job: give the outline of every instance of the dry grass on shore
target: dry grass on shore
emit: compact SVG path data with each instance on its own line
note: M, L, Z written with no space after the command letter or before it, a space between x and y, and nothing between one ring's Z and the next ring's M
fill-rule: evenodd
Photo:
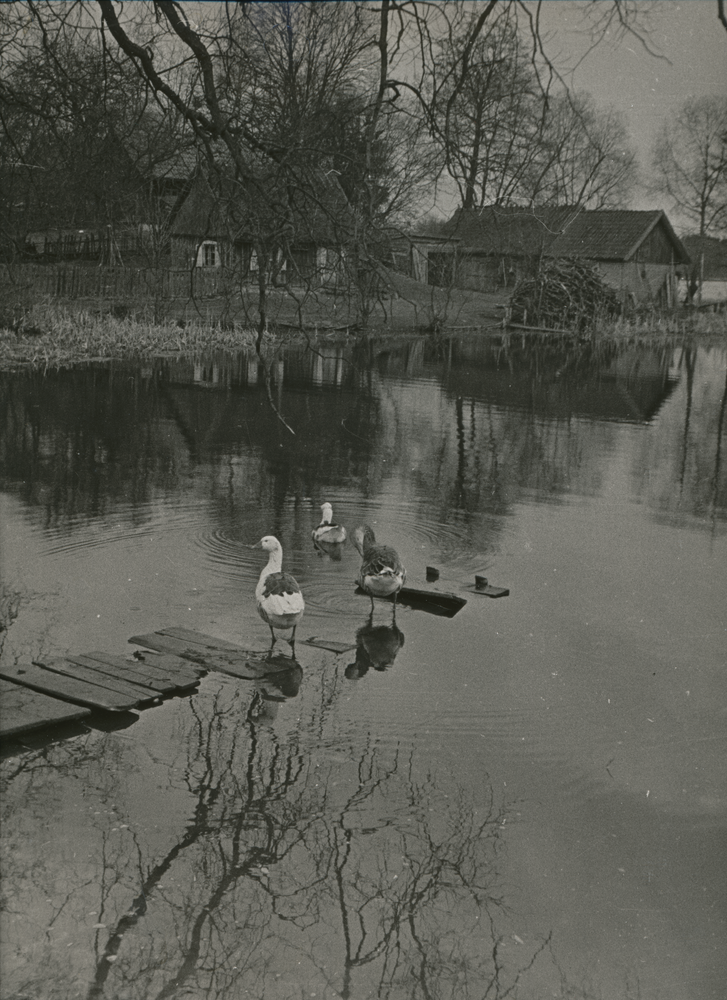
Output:
M253 331L235 323L223 327L215 323L182 325L173 319L160 322L130 316L118 317L108 313L103 315L60 305L33 306L14 328L0 326L0 367L8 368L23 365L51 367L83 361L153 355L195 353L213 346L231 350L243 349L253 346L255 338Z
M108 360L114 358L191 354L213 349L244 350L254 347L256 335L252 327L239 321L225 322L213 317L193 322L171 319L155 322L141 314L117 315L55 303L44 303L32 307L19 318L0 320L0 368L9 369L29 365L36 367L58 367L91 360ZM727 337L727 314L723 312L682 311L674 314L621 318L600 328L588 336L594 338L649 342L694 336L721 340ZM438 322L427 327L443 334L462 330L463 319L468 329L495 329L495 319L482 316L483 305L478 302L471 317L456 307L438 317ZM323 327L303 331L288 325L272 329L265 339L266 348L273 348L302 336L322 334L332 337L346 337L348 330ZM417 310L408 323L390 323L384 326L373 316L369 333L384 334L409 329L412 333L428 329L421 323L422 312Z

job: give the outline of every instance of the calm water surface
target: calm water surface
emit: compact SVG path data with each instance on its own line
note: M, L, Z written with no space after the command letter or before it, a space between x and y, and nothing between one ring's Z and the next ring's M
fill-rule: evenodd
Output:
M194 694L139 713L123 728L93 723L7 745L2 763L2 996L9 1000L83 997L122 1000L222 998L301 998L659 1000L723 1000L727 978L727 454L725 346L602 349L551 341L478 337L287 352L274 366L272 396L294 435L271 412L256 359L244 355L79 367L61 372L0 374L3 591L19 600L18 617L4 637L2 663L91 650L131 655L130 636L178 624L262 650L270 636L255 610L253 592L264 558L246 545L274 532L307 598L294 671L258 685L211 672ZM440 569L439 586L469 599L454 618L377 605L353 591L358 557L349 544L338 561L317 554L309 537L325 499L348 529L365 520L402 554L412 586L425 586L426 565ZM477 572L511 592L494 601L468 592ZM338 657L301 642L312 635L356 646Z

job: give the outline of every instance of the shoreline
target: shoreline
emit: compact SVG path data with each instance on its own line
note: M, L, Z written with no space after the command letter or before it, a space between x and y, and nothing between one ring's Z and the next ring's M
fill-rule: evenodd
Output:
M33 307L16 327L0 326L0 368L7 370L71 366L75 364L147 357L197 355L221 350L231 352L256 350L257 333L249 326L238 322L183 322L171 318L160 322L75 309L59 305ZM461 315L454 317L452 323L442 322L427 324L383 324L372 321L365 330L352 325L334 326L314 321L309 325L273 324L265 335L260 356L269 357L287 346L306 345L358 344L381 339L408 339L426 336L453 337L468 335L564 339L621 342L660 343L673 339L676 343L694 338L721 343L727 342L727 313L678 312L669 315L621 320L586 333L508 327L494 317L463 325Z

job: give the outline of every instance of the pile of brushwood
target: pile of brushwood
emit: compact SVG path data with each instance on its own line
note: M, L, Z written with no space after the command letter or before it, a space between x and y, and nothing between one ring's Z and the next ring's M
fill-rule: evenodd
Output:
M601 321L613 318L620 313L620 303L615 291L603 282L596 268L581 260L565 258L541 260L536 277L519 280L513 291L511 302L511 323L546 329L584 332L595 327Z

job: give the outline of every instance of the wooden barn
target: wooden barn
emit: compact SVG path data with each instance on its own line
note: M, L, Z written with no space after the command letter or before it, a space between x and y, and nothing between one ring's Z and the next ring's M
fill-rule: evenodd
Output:
M390 238L390 256L393 269L424 284L445 287L455 284L456 251L461 241L455 237L426 234L406 234L398 233Z
M519 278L534 275L540 258L581 258L596 266L605 281L618 292L625 307L650 304L668 308L676 304L678 276L686 271L690 258L663 211L591 210L569 207L510 207L491 206L476 210L458 210L442 228L443 234L460 241L456 265L456 285L489 293L513 287Z

